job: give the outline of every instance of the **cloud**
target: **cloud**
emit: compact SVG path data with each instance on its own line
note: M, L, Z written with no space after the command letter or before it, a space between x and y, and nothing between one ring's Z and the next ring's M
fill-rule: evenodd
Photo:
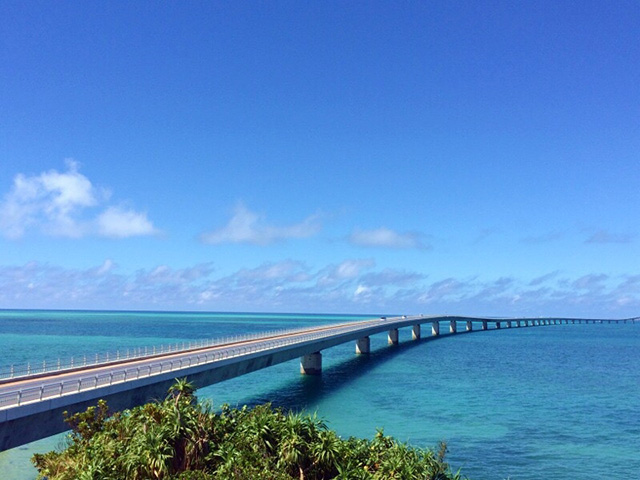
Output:
M533 279L529 282L529 286L536 286L546 282L558 276L559 272L558 270L551 272Z
M589 244L601 244L620 243L618 244L627 243L632 243L634 236L630 234L611 233L605 230L598 230L591 235L586 239L584 243Z
M399 233L384 227L371 230L357 230L352 233L349 238L349 242L358 246L383 248L406 249L416 248L417 249L425 249L430 247L422 241L423 235L416 233Z
M433 283L424 291L418 295L416 300L420 303L425 304L440 302L442 302L447 299L457 299L459 300L465 297L466 293L470 286L468 281L461 281L454 278L448 278Z
M311 215L298 224L287 226L274 226L266 223L265 218L247 209L244 204L240 203L235 207L233 216L225 226L212 232L204 233L200 236L202 242L208 244L239 243L245 243L257 245L266 245L288 239L308 238L317 234L321 229L318 215Z
M317 281L319 286L333 285L342 282L351 280L359 277L362 271L375 267L375 261L371 259L350 259L344 261L337 265L330 265L321 270L318 275Z
M90 180L79 172L79 164L72 160L66 160L67 171L63 172L52 170L34 176L16 175L12 187L0 203L0 234L14 241L24 236L28 230L38 230L45 235L77 238L89 235L95 235L118 238L152 234L158 232L144 214L118 207L108 206L103 212L92 218L89 214L91 210L108 200L109 191L94 187Z
M109 207L97 217L96 221L98 229L98 233L102 236L116 238L125 238L135 236L140 236L157 234L159 232L148 219L146 213L142 213L120 207Z
M363 283L369 286L387 286L391 285L396 286L402 286L413 285L425 279L426 275L414 272L392 269L387 268L379 272L373 272L363 275L362 278Z
M247 283L279 281L284 282L304 282L310 280L311 276L307 273L308 269L302 262L288 260L272 263L266 263L258 267L251 269L242 269L236 275L236 282Z
M602 274L589 274L581 277L572 282L572 287L577 290L587 290L591 292L601 290L603 290L605 287L603 283L610 278L606 275Z

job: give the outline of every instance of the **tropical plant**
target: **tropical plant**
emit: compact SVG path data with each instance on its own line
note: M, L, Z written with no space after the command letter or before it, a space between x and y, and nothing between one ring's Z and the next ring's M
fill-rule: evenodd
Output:
M74 415L65 415L71 430L65 450L34 455L32 460L39 472L39 477L54 480L143 480L154 479L161 480L327 480L331 479L354 480L456 480L462 478L459 473L453 474L445 461L446 445L441 444L437 453L399 443L379 430L372 440L354 438L342 439L314 415L305 415L287 412L268 404L251 408L233 409L224 404L217 413L210 404L197 402L192 384L183 379L174 384L163 401L144 405L108 416L107 404L101 400L96 406Z

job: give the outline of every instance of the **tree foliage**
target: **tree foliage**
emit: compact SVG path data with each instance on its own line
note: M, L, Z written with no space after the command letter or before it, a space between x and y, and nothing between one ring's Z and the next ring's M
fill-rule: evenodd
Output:
M170 389L165 401L148 404L108 416L106 403L102 401L95 407L65 418L72 430L65 450L34 455L32 460L39 472L39 477L54 480L86 479L115 480L131 479L196 480L224 479L235 480L385 480L390 479L413 480L459 480L460 473L452 473L444 458L446 446L441 444L438 453L399 443L379 430L372 440L354 438L342 439L315 416L291 413L267 404L251 408L233 409L226 405L217 413L207 404L197 403L193 385L180 379Z

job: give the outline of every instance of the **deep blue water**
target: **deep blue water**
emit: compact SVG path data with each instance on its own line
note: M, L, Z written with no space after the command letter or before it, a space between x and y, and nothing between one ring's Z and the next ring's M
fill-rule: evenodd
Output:
M444 439L449 443L449 462L474 480L593 479L640 479L640 324L591 324L506 329L411 342L409 329L400 330L400 346L387 347L385 334L371 337L372 355L355 356L353 343L323 351L323 374L319 377L301 377L297 360L199 390L199 397L221 404L241 405L268 402L285 407L315 411L343 436L372 436L378 426L401 440L427 448ZM0 311L0 366L13 363L50 361L58 357L80 356L192 340L352 320L355 316L307 315L100 312ZM33 480L36 475L28 460L34 452L44 452L61 444L61 435L0 454L0 479Z

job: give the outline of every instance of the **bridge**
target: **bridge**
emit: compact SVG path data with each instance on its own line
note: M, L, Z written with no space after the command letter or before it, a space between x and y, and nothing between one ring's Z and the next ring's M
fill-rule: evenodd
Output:
M43 364L41 369L29 368L24 372L16 373L12 367L9 376L0 380L0 451L15 447L68 430L61 412L75 413L95 404L98 399L105 399L113 410L121 410L145 403L155 398L163 398L170 385L179 377L187 377L198 388L216 383L300 357L301 374L316 375L322 372L322 351L343 343L354 341L356 354L368 354L370 350L370 336L386 332L389 345L394 345L399 343L398 329L411 328L412 340L422 339L422 326L427 325L429 337L502 329L567 324L636 322L640 317L619 320L572 318L488 318L453 316L418 316L388 317L300 329L251 335L226 341L208 340L185 346L176 345L167 348L130 352L125 355L88 364L86 358L79 364L49 369Z

